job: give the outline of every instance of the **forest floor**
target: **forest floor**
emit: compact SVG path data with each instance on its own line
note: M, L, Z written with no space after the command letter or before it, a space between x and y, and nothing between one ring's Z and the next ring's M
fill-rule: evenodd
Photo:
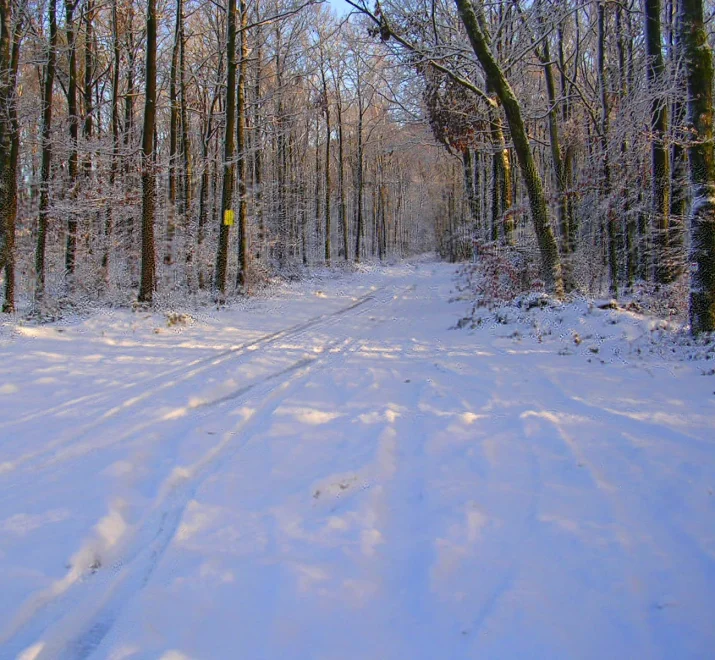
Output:
M712 345L691 343L660 321L579 301L564 306L508 306L472 320L473 328L454 329L468 305L455 294L455 266L420 262L297 283L246 303L184 316L118 310L42 325L5 322L0 337L0 658L218 659L315 660L510 658L704 658L715 650L715 364Z

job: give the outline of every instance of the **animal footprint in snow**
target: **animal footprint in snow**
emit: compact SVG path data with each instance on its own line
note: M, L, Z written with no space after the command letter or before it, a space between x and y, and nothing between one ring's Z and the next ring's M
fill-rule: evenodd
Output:
M327 481L314 488L312 492L312 499L317 500L321 498L328 497L339 498L354 489L358 482L358 477L355 475L349 475L336 480ZM364 485L363 489L369 486Z

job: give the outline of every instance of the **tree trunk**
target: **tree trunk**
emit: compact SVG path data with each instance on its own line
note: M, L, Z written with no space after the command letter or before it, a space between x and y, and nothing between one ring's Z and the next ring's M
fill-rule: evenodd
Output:
M11 191L10 186L10 154L12 141L11 114L11 107L14 102L14 91L11 87L11 78L10 74L11 66L12 32L12 9L9 0L0 0L0 271L4 270L11 258L9 222L10 209L9 208Z
M35 259L36 284L35 289L35 298L39 303L43 300L45 292L45 261L47 229L49 214L49 188L50 184L52 151L51 134L54 80L56 65L57 33L56 10L56 0L49 0L48 7L49 29L49 42L42 97L43 114L42 119L42 145L40 199L39 204L39 218Z
M316 113L315 122L315 167L314 210L316 238L319 247L321 236L321 214L322 202L320 193L321 177L322 172L321 169L320 148L319 139L320 128L319 115ZM308 265L307 251L304 248L303 253L303 264Z
M262 64L262 31L260 23L256 29L255 70L254 91L254 111L253 124L254 134L253 138L254 150L254 197L255 213L257 217L258 229L256 260L261 259L266 248L266 233L262 186L263 182L263 159L262 152L263 144L260 111ZM254 9L257 23L260 19L259 2L256 0Z
M181 24L183 19L182 0L177 0L173 43L169 77L169 123L168 206L166 216L166 230L164 244L164 264L170 265L173 261L173 246L176 229L176 223L175 219L176 209L178 170L179 159L178 154L180 111L178 83L179 58L181 47Z
M598 48L597 63L601 109L601 119L599 129L599 134L601 146L602 170L602 195L606 208L605 218L607 259L609 270L610 293L614 296L618 296L618 271L616 237L616 219L611 198L611 168L609 154L608 136L609 132L609 108L605 67L605 0L598 0Z
M573 138L567 138L565 142L563 166L564 181L566 190L565 205L567 237L564 243L564 250L568 263L566 267L569 271L566 277L568 281L567 286L571 283L576 286L573 270L572 256L575 251L578 227L577 222L575 204L573 200L573 194L575 150ZM570 121L572 116L572 104L570 97L573 92L573 83L567 81L566 64L563 47L564 40L562 25L557 29L558 41L561 97L562 95L561 110L562 119L564 123ZM578 12L575 12L575 38L577 42L580 38L580 26L578 18ZM573 77L574 81L579 68L574 67Z
M22 19L15 17L15 27L11 37L10 24L10 6L0 1L0 125L0 202L0 272L4 270L5 276L5 287L2 311L6 313L15 312L15 242L17 207L17 175L20 141L20 129L18 120L16 91L19 62L20 44L22 37Z
M668 22L668 45L673 55L672 64L675 68L676 91L671 110L670 120L674 137L671 144L670 161L672 171L668 236L668 245L671 256L672 278L676 279L683 274L685 265L684 244L688 199L687 181L688 173L687 152L683 144L688 140L684 130L686 119L686 86L684 72L677 56L676 40L679 27L679 19L675 0L669 0L667 4Z
M664 142L667 129L667 104L664 98L663 81L665 69L661 40L661 0L644 0L645 28L645 35L647 59L647 75L649 91L652 98L651 105L651 157L652 179L651 207L655 223L655 242L656 252L654 256L655 280L660 283L672 282L672 272L668 243L670 200L670 159L668 150Z
M84 15L85 32L84 55L84 85L83 92L84 110L83 137L87 145L92 137L94 128L93 115L94 110L93 105L93 86L94 56L92 48L93 44L93 22L95 19L93 0L87 0ZM86 176L90 175L92 167L92 160L89 150L87 150L87 155L84 160L83 167Z
M188 112L186 77L186 40L184 22L183 0L178 0L177 10L180 16L179 33L180 48L179 69L180 115L181 133L181 151L183 171L179 211L183 218L185 245L185 262L187 266L193 262L194 248L194 235L193 231L194 225L192 218L192 167L190 133L190 122ZM189 277L191 282L194 277Z
M330 265L331 259L331 173L330 163L331 143L331 120L327 81L325 67L324 56L321 42L320 57L322 88L322 99L326 128L325 158L324 181L324 205L325 225L324 248L324 258L326 265Z
M70 200L76 200L78 193L78 155L79 121L77 98L77 88L76 37L74 22L74 13L78 0L65 0L65 28L67 45L69 52L69 65L67 94L70 140L70 152L68 160L68 165L70 180ZM77 237L77 228L78 224L75 209L70 209L67 231L65 262L65 267L70 287L71 287L76 265Z
M360 106L359 111L357 134L357 162L356 166L357 170L356 175L356 221L355 244L355 262L359 264L361 255L361 246L364 222L363 213L363 189L364 185L363 166L363 110Z
M114 188L119 165L119 88L121 53L120 49L117 0L112 0L113 59L112 68L111 128L112 142L112 159L110 173L110 195L114 196L115 192ZM105 226L104 247L102 261L102 272L105 283L109 284L109 268L113 222L112 204L110 200L105 211Z
M693 191L693 198L690 223L691 243L690 321L692 334L715 330L715 155L713 151L713 69L712 52L708 45L702 0L681 0L680 33L680 48L686 62L688 89L688 114L690 126L693 132L693 140L689 146L690 178Z
M202 151L202 169L199 199L197 249L199 257L197 267L198 271L199 287L203 289L206 285L206 281L203 258L203 246L205 239L205 228L208 222L209 210L209 192L211 185L209 154L213 135L213 116L219 93L218 85L214 91L210 107L207 112L207 116L203 138Z
M238 75L237 104L237 142L238 160L237 158L239 195L238 224L239 236L237 286L242 288L244 294L248 294L249 244L247 210L247 188L246 181L247 173L246 136L247 132L246 121L247 106L246 101L246 86L248 55L248 43L247 39L248 13L247 5L245 0L240 0L240 22L241 26L240 41L240 49L241 57Z
M237 66L236 57L236 0L229 0L227 16L227 78L226 95L223 179L221 203L219 221L220 225L214 287L218 295L223 299L226 290L229 230L232 223L231 212L234 185L235 169L234 158L235 150L234 146Z
M473 154L471 148L467 146L461 152L461 156L463 167L463 173L466 197L470 215L471 223L474 233L477 229L479 224L479 217L477 205L477 194L475 190Z
M455 0L462 21L469 37L472 48L484 71L488 82L497 95L504 109L510 129L512 139L526 189L528 193L532 218L541 256L541 268L546 288L560 297L564 294L560 259L557 245L549 219L548 208L541 178L533 156L523 120L520 105L514 94L512 89L488 46L487 41L479 25L471 0Z
M125 183L129 184L129 180L128 176L131 168L131 159L127 157L130 152L132 144L132 138L134 123L134 98L135 94L134 83L134 42L133 19L133 6L131 3L128 8L128 14L127 18L128 24L126 29L127 37L127 57L126 86L124 104L124 141L125 157L124 161L125 177ZM130 232L133 232L133 221L130 225Z
M338 129L339 189L339 194L340 198L339 207L340 219L342 234L342 250L345 261L349 261L349 231L347 219L346 196L344 141L342 101L338 95L337 110Z
M141 277L138 301L142 303L151 304L156 286L156 264L154 234L155 206L155 180L154 143L156 108L156 87L157 25L155 0L147 0L145 102L142 142L142 236Z
M563 152L561 144L558 120L558 105L556 97L556 88L550 50L549 36L547 32L543 39L541 51L537 51L543 67L549 108L548 119L550 148L553 171L553 181L556 189L558 221L561 239L561 253L564 257L563 267L566 290L573 289L570 246L569 226L567 204L567 186ZM545 32L543 24L540 29Z

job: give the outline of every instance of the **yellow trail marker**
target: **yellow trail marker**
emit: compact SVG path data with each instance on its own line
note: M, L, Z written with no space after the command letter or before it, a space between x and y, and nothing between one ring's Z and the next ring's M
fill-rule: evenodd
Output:
M226 226L233 226L234 222L234 211L232 210L225 210L224 213L223 224Z

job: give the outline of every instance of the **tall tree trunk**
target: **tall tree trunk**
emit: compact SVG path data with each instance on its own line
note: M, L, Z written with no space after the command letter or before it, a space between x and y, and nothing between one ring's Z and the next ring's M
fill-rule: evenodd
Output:
M35 272L36 276L35 291L35 300L42 302L45 292L45 264L46 242L49 213L49 188L50 184L52 152L51 133L54 81L56 65L57 35L56 8L56 0L48 0L49 38L47 60L43 85L42 100L43 113L42 118L42 132L41 181L40 190L39 217L35 258Z
M483 168L483 159L479 151L475 151L473 155L473 176L474 198L474 214L476 217L476 221L473 227L473 233L474 237L478 237L480 226L482 223L483 213L485 208L484 197L482 190ZM398 208L401 209L404 202L404 185L401 178L400 185L400 193L398 203ZM395 240L397 241L397 226Z
M362 104L362 97L358 89L358 100L359 104L358 113L357 138L356 187L356 221L355 244L355 262L360 263L362 238L364 229L363 206L363 191L364 183L363 162L364 158L363 135L363 118L364 110Z
M687 181L687 152L683 144L687 141L684 131L687 113L686 104L686 84L681 64L677 56L676 40L679 27L679 17L675 0L668 0L667 7L669 29L668 34L669 47L673 55L672 64L675 68L676 90L670 117L674 138L671 145L670 159L672 171L668 236L668 244L671 256L672 278L676 279L683 274L686 260L684 252L684 243L688 200Z
M625 219L624 243L626 264L625 265L627 286L632 287L635 281L636 271L636 218L630 207L630 183L628 179L629 145L626 133L621 138L619 161L619 174L616 178L621 180L618 185L621 202L621 212ZM628 72L626 64L626 52L623 21L624 7L618 3L615 9L616 37L616 44L618 59L618 92L620 121L624 121L624 109L629 88Z
M474 177L475 171L473 159L473 153L470 147L466 146L461 152L461 156L463 168L463 175L465 188L465 192L470 215L471 223L474 233L477 229L479 224L479 217L477 205L477 193L475 190L475 182Z
M94 111L93 102L94 65L93 42L93 23L95 19L95 14L93 0L87 0L83 18L85 26L84 49L84 81L83 94L84 110L83 137L87 145L92 137L94 128L93 115ZM87 154L82 165L86 176L90 175L92 167L92 159L88 149Z
M321 240L321 214L322 202L320 193L321 181L321 155L319 136L320 138L320 123L319 116L316 112L315 121L315 158L314 162L315 174L314 201L314 212L316 239L319 247ZM303 249L303 264L308 265L307 249Z
M214 288L221 298L225 297L227 273L229 230L232 223L232 205L235 171L234 156L235 152L234 141L235 126L236 86L237 63L236 58L236 0L229 0L227 16L227 78L226 95L223 179L220 216L219 242L217 253Z
M169 139L168 203L163 262L170 265L173 261L173 246L176 228L175 222L177 191L179 153L180 108L178 86L179 57L181 48L181 27L183 20L182 1L177 0L173 43L169 77L169 104L170 108Z
M563 249L568 263L565 267L570 271L565 278L576 286L572 262L575 249L578 229L576 215L576 210L572 192L574 180L574 172L575 150L573 138L566 138L565 143L563 165L563 172L566 191L565 200L566 226L567 234ZM561 114L564 125L572 119L572 103L570 99L578 70L577 66L574 67L572 82L568 82L566 70L566 60L564 54L564 44L563 25L559 24L557 32L560 76L560 87L562 100L561 105ZM574 15L575 23L575 39L578 44L580 38L580 25L577 10Z
M156 0L147 0L145 102L142 142L142 236L141 277L138 301L142 303L151 304L156 286L156 265L154 233L155 207L155 182L154 143L156 108L156 83L157 33Z
M209 211L209 193L211 186L211 168L209 156L213 134L213 118L216 104L220 93L218 86L216 86L207 116L203 138L202 149L202 169L199 196L199 204L197 236L197 249L199 257L197 266L199 283L199 288L203 289L206 285L206 278L203 257L203 247L205 239L205 228L208 223Z
M124 157L125 183L129 186L129 180L128 175L131 169L131 159L128 157L131 150L134 122L134 98L135 94L134 83L134 42L133 19L133 5L131 2L127 9L126 45L127 53L126 86L124 102L124 147L125 153ZM133 228L133 222L130 225L130 233Z
M284 106L283 73L284 59L281 55L282 51L282 42L280 26L276 23L275 30L275 55L274 59L276 87L275 122L275 153L274 153L276 188L274 196L275 214L277 233L274 243L279 267L284 267L287 255L286 237L289 233L289 225L286 188L286 137L285 133L287 124Z
M652 178L651 209L654 217L656 254L654 255L655 281L665 283L672 281L673 270L670 266L671 257L669 253L668 240L670 201L670 161L669 152L664 142L667 129L667 104L664 99L663 88L665 68L661 40L661 0L644 0L646 55L647 53L647 75L649 91L652 98L651 105L651 156Z
M266 248L266 238L265 217L263 205L263 192L262 188L263 180L263 138L260 111L262 64L262 29L260 23L260 13L258 0L256 0L254 10L257 24L256 31L255 66L255 77L253 86L254 104L253 131L254 157L253 165L254 169L254 206L257 219L258 229L256 259L261 259Z
M345 261L349 261L349 230L347 218L346 197L344 141L342 100L338 93L337 106L338 134L338 142L339 194L339 208L342 237L342 250Z
M688 89L688 116L694 139L689 146L690 178L693 189L690 225L691 245L690 321L693 334L715 330L715 154L713 150L713 69L712 51L709 47L705 26L702 0L681 0L680 33L680 48L686 62Z
M563 153L560 138L558 119L558 105L556 95L556 85L554 79L550 48L549 35L545 32L542 44L542 48L537 52L542 63L549 107L548 119L550 148L553 171L553 181L555 186L557 199L557 220L560 231L561 241L561 253L564 257L563 270L566 290L573 290L572 271L569 247L570 247L569 227L567 207L567 186ZM540 26L544 33L543 16L540 12Z
M239 195L238 224L239 235L237 285L241 288L244 294L248 294L249 244L247 209L247 160L246 139L247 135L246 116L247 111L246 94L246 87L248 56L248 12L246 0L240 0L240 23L241 27L240 40L240 59L238 75L237 104L237 145L238 157L237 161L238 173L238 191Z
M181 151L183 171L181 191L182 195L179 210L183 218L185 242L185 261L187 266L193 262L194 242L192 211L193 192L192 187L192 165L190 135L190 123L188 111L188 106L186 76L186 40L184 24L184 9L183 0L178 0L178 11L181 17L179 29L180 50L179 65L180 117L181 129Z
M12 6L8 0L0 0L0 272L5 269L6 265L10 259L9 212L9 197L11 193L9 184L10 174L10 155L12 139L11 117L11 107L14 102L14 91L11 87L11 61L12 39Z
M4 270L5 278L5 287L2 311L8 313L15 312L15 244L17 205L17 175L20 141L20 130L17 111L17 98L16 93L20 46L22 35L22 18L16 15L14 31L10 31L10 7L0 1L0 125L0 196L0 272Z
M609 108L605 67L605 0L598 0L598 43L597 66L601 107L601 118L599 128L599 134L601 146L602 170L602 197L607 209L605 215L607 260L609 271L610 293L614 296L618 296L618 272L616 235L616 219L611 198L611 170L608 139L609 131Z
M74 13L78 0L65 0L65 29L67 46L69 53L69 65L67 89L67 94L70 140L70 152L68 160L68 165L70 180L70 199L74 201L79 194L78 161L79 119L77 97L78 89L77 72L76 35L74 21ZM77 232L78 222L75 208L70 209L67 230L65 261L65 268L70 286L71 288L76 266Z
M325 158L324 181L324 205L325 225L324 248L324 259L326 264L330 266L331 258L331 170L330 164L331 142L331 119L327 80L326 75L323 49L321 41L320 52L320 62L322 86L322 100L326 129Z
M119 121L119 92L121 53L119 37L118 12L118 0L112 0L113 61L112 66L111 128L112 142L112 157L110 173L110 200L115 194L114 188L119 167L120 132ZM111 200L105 211L105 226L104 247L102 261L102 270L105 283L109 284L109 268L113 222L112 205Z
M500 219L502 218L503 212L502 200L503 200L502 188L505 178L503 174L504 162L502 155L505 148L504 136L500 126L495 120L498 115L498 110L491 108L489 109L490 121L490 137L492 150L491 203L491 241L496 242L499 238Z
M523 119L520 105L502 70L496 61L488 45L487 40L480 27L471 0L455 0L456 5L473 49L485 73L488 83L497 95L504 109L508 121L512 139L526 189L528 193L532 218L541 256L541 268L546 287L558 296L562 296L564 292L561 265L556 240L549 219L548 207L541 178L533 155Z

